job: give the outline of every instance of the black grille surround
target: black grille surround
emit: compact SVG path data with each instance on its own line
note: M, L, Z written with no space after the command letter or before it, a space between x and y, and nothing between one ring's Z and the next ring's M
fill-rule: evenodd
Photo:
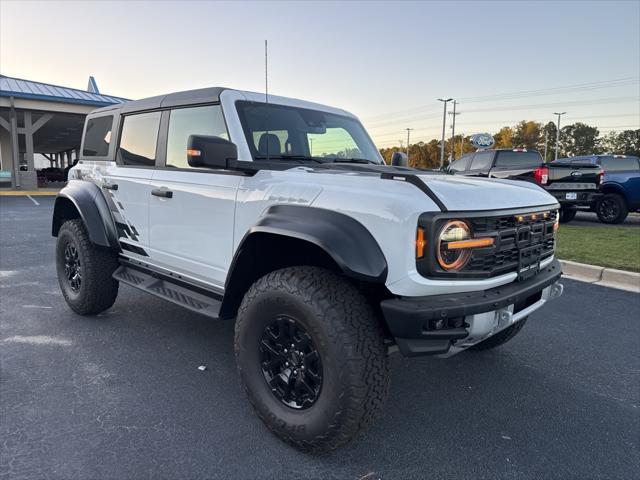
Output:
M520 257L520 251L529 247L539 247L541 260L551 257L555 250L555 239L554 224L557 218L559 204L549 206L510 210L475 212L432 212L419 215L418 226L424 228L427 245L424 256L416 260L417 271L423 276L429 278L489 278L517 271ZM493 237L494 243L491 247L473 249L470 259L463 268L457 271L447 271L441 268L435 258L439 232L448 220L463 220L471 227L472 238Z

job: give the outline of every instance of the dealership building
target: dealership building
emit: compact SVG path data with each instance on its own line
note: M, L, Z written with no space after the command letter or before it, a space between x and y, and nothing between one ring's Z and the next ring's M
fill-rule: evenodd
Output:
M101 94L93 77L90 76L87 91L0 75L0 189L5 188L32 190L38 188L38 173L35 167L35 158L39 153L49 163L49 167L65 168L77 161L85 117L88 113L97 108L128 101L127 99Z

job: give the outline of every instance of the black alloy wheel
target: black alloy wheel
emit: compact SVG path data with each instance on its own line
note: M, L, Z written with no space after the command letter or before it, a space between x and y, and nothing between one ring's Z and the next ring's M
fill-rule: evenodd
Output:
M322 386L322 365L319 353L312 339L306 330L290 316L280 315L265 327L260 342L260 361L263 375L274 396L284 404L294 409L302 410L311 407L319 397Z
M79 293L82 283L82 266L77 247L73 242L69 242L65 247L64 254L64 268L66 279L71 290L75 293Z
M615 223L620 214L620 208L619 204L614 197L604 197L598 204L597 210L597 214L600 220L605 223Z

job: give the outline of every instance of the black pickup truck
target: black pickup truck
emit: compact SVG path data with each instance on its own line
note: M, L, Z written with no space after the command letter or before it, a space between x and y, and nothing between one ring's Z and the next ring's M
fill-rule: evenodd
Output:
M601 195L599 189L604 173L601 167L589 163L577 164L544 163L542 156L538 151L522 149L497 149L493 150L481 150L466 154L449 166L448 171L453 174L528 181L536 183L544 188L558 200L561 205L560 222L565 223L571 221L575 216L578 207L587 207L595 203Z

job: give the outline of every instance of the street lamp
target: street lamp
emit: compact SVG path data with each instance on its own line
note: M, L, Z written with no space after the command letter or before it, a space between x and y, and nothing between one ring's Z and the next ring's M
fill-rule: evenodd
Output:
M446 118L447 110L447 103L452 100L452 98L444 99L439 99L437 100L443 102L444 108L443 116L442 135L441 143L440 162L440 168L443 168L444 162L444 157L445 135Z
M558 158L559 136L560 138L560 124L561 116L567 113L565 112L553 112L555 113L553 114L558 116L557 125L557 132L555 150L555 160L559 159Z

